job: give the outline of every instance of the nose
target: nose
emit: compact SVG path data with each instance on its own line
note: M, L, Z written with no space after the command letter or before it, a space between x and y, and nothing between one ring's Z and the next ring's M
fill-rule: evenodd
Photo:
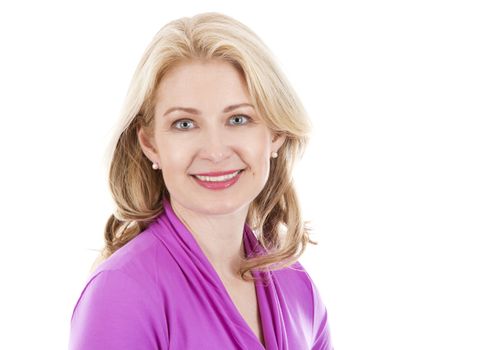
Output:
M206 129L202 138L201 146L199 154L202 159L210 160L211 162L218 163L228 158L232 155L232 150L229 144L229 138L225 137L224 133L216 128L212 129Z

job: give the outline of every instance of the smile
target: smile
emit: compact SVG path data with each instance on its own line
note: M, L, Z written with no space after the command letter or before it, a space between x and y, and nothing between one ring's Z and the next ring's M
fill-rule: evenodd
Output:
M244 169L240 169L232 172L221 175L216 176L202 175L192 175L197 183L202 186L206 188L216 190L228 188L237 182Z
M202 181L213 182L218 182L227 181L233 178L239 174L242 170L238 170L228 174L217 176L210 176L198 175L194 175L196 178Z

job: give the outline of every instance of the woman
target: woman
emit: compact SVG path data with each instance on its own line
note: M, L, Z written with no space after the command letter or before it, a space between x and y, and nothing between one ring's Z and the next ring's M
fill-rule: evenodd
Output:
M250 29L230 17L215 13L206 13L172 22L161 29L147 49L134 75L126 100L120 131L114 141L110 172L110 185L118 210L109 220L105 228L106 247L103 254L106 259L94 271L74 309L71 326L70 349L331 349L327 312L310 277L297 260L309 242L309 233L303 222L291 175L294 162L306 145L309 122L299 100L274 62L267 48Z

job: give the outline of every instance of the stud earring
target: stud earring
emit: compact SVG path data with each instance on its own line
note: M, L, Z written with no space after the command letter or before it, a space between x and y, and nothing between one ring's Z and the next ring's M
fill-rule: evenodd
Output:
M274 151L273 153L272 151L271 157L273 158L277 158L278 157L278 153Z
M159 168L159 164L157 162L153 162L152 164L152 168L155 170L158 170Z

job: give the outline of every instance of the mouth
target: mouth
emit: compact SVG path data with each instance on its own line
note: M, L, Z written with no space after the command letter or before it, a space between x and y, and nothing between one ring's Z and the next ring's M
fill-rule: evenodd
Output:
M192 174L191 176L202 182L209 182L218 183L218 182L222 183L227 182L233 179L243 172L246 169L241 169L237 170L234 170L218 172L214 172L201 174Z

